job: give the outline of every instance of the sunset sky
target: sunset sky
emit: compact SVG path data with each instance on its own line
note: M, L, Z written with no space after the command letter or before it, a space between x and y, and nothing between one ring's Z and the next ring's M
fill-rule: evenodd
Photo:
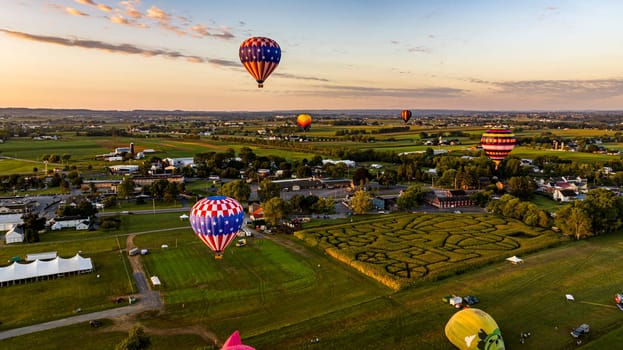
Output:
M8 0L0 2L0 107L85 108L91 109L241 110L387 109L556 110L583 109L623 109L623 1L542 1L530 0L500 1L338 0L190 1L135 0L123 1L97 0ZM241 64L237 53L241 42L251 36L267 36L278 42L282 50L281 63L260 90Z

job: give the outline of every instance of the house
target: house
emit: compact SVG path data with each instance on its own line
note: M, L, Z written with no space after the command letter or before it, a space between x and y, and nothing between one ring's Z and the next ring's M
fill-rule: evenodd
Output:
M13 225L11 229L5 234L5 240L6 244L18 243L22 243L24 240L24 234L22 229L16 225Z
M0 231L8 231L14 226L23 224L22 215L24 214L2 214L4 215L0 215Z
M553 193L553 199L557 201L564 202L569 202L574 201L577 199L578 195L574 190L570 189L555 189Z
M63 217L55 218L50 221L51 226L50 227L53 231L60 230L66 228L74 228L77 230L86 230L90 228L90 222L89 218L72 216L73 217Z
M474 206L474 202L471 200L469 195L463 190L448 190L444 191L436 191L427 193L424 197L424 201L428 204L434 206L438 208L453 208Z

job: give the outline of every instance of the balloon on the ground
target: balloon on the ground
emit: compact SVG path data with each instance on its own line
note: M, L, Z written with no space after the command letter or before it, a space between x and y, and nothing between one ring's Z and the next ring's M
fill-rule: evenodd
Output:
M310 129L312 123L312 119L311 115L307 114L300 114L297 118L297 125L306 131Z
M480 309L472 308L465 308L453 315L445 326L445 333L450 342L458 348L462 350L474 349L489 350L505 350L505 345L499 327L493 318L488 314Z
M412 112L409 110L403 110L401 113L401 117L404 122L407 123L410 119L412 116Z
M235 199L224 196L213 196L202 199L194 204L190 212L189 221L196 235L209 247L214 251L216 258L221 258L224 250L236 236L242 225L244 220L244 209Z
M227 340L224 344L221 350L254 350L256 349L250 346L246 345L242 343L239 331L236 330Z
M512 131L508 129L494 128L495 129L490 129L483 133L481 137L481 144L485 153L496 165L496 170L502 161L512 150L516 144L516 138Z
M242 64L258 83L258 88L262 88L264 82L273 71L275 70L279 63L281 58L281 49L277 42L269 38L263 37L251 37L242 42L239 49L239 57Z

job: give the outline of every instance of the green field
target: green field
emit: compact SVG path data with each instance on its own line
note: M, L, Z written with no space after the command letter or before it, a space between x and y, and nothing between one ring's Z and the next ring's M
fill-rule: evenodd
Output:
M528 226L518 221L503 219L487 215L449 214L420 214L416 215L407 213L388 216L358 222L306 230L296 232L295 236L324 251L328 254L386 285L397 290L427 280L434 280L447 275L461 272L503 257L525 253L561 243L561 238L552 231Z

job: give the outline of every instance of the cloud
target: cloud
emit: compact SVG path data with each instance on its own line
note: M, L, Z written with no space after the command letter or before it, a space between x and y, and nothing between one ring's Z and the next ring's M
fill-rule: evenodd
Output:
M545 10L551 11L555 11L560 9L559 8L558 6L547 6L546 5Z
M390 43L396 45L400 43L400 41L395 40L391 40Z
M113 9L109 6L102 4L97 4L97 8L105 12L111 12L112 10Z
M430 49L425 47L420 46L416 46L408 49L408 52L425 53L430 53Z
M167 23L171 21L171 15L156 6L153 6L148 9L146 14L148 18L155 19L159 21L159 22L163 22Z
M325 82L329 82L329 80L328 79L315 77L303 76L287 73L278 73L276 72L271 75L276 76L290 79L305 80L320 81Z
M462 97L468 92L462 89L441 87L437 88L398 88L392 89L361 86L350 86L326 85L322 88L326 89L326 94L331 96L340 97L391 97L426 98L447 98Z
M162 49L150 49L142 48L138 46L130 44L113 44L95 40L87 40L49 36L37 35L27 33L12 31L5 29L0 29L0 32L4 33L10 36L22 39L58 45L62 46L101 50L112 53L139 55L150 57L163 57L175 59L182 58L194 63L202 63L206 62L223 67L240 67L240 63L228 60L214 59L184 54L177 51Z
M136 7L136 5L140 4L140 0L135 0L133 1L124 1L120 2L123 8L123 13L128 17L136 20L142 18L143 16L142 12L139 11Z
M75 16L89 16L89 15L78 10L74 8L68 7L66 7L65 10L68 14Z
M228 28L224 28L220 29L220 32L214 33L208 26L201 24L197 24L190 27L189 30L192 33L194 33L193 36L200 37L204 37L208 36L211 37L215 37L227 40L235 37Z
M94 1L90 0L73 0L77 3L79 3L85 5L97 6L97 5Z
M582 99L596 99L605 98L623 95L623 78L612 78L610 79L572 80L535 80L513 81L488 81L476 79L470 79L471 82L488 85L492 87L494 91L503 94L508 94L532 96L539 96L547 98L561 98L559 97Z

